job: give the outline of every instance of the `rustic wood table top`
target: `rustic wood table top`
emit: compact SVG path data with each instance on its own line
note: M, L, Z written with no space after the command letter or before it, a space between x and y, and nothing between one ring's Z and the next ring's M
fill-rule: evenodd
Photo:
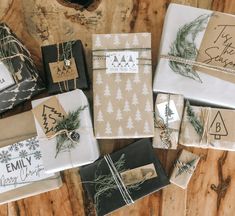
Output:
M157 57L163 23L166 10L170 2L185 4L193 6L231 13L235 13L235 0L177 0L173 1L167 0L98 0L86 9L80 7L74 8L67 5L61 0L0 0L0 16L2 21L7 23L15 33L25 44L32 54L34 60L39 69L42 70L41 51L40 46L74 39L81 39L86 50L86 54L90 78L92 81L91 58L91 34L96 33L142 32L152 32L152 46L153 72L157 63ZM212 150L206 150L190 148L191 151L201 156L201 161L194 174L187 189L183 190L173 185L142 199L130 206L123 208L110 215L123 216L155 216L159 215L168 216L214 216L218 215L229 216L235 215L235 153ZM17 215L24 216L72 216L95 215L93 205L83 190L80 181L78 169L74 169L62 172L64 184L60 189L15 202L0 206L0 216L13 216ZM99 142L102 153L109 153L132 142L134 140L102 140ZM160 158L168 173L172 165L172 161L176 158L177 152L156 150L156 153ZM31 109L29 101L3 116L4 117L18 113ZM92 103L92 90L86 93Z

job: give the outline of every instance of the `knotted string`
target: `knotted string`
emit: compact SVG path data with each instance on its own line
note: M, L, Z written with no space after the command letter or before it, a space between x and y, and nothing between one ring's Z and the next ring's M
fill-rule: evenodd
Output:
M123 181L112 160L109 154L108 154L104 156L104 158L109 168L113 178L122 196L124 201L125 201L126 205L130 205L130 204L134 203L134 202L125 185Z

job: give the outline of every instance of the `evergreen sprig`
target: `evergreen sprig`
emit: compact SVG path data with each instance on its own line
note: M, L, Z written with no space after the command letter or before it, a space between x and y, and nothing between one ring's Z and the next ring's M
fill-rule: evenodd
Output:
M179 161L176 162L176 166L178 166L178 171L175 176L176 177L177 177L183 173L188 172L186 173L191 173L192 171L192 169L196 161L196 159L194 159L186 163L183 163Z
M197 56L198 52L195 42L196 36L197 36L199 32L203 31L206 27L207 22L210 15L202 15L192 21L186 24L178 30L177 34L176 39L171 46L170 49L169 55L179 57L188 60L195 60ZM177 73L183 76L188 77L197 81L202 82L202 81L196 71L194 70L192 65L187 64L174 61L169 61L169 64L172 70Z
M104 174L100 173L100 170L102 169L99 169L102 163L105 163L104 160L101 160L97 167L95 175L94 184L95 182L95 188L96 194L95 192L94 199L95 202L97 213L100 209L100 197L102 196L111 197L113 191L118 190L118 187L111 173L111 172L108 174ZM121 173L127 170L125 167L125 154L122 154L119 159L115 162L114 163L115 167L119 173ZM138 190L140 189L140 185L144 182L140 182L138 183L126 186L127 189Z
M199 136L202 137L204 129L203 125L197 117L190 104L189 101L186 101L186 103L187 115L188 119L192 125Z
M63 130L68 130L66 131L70 132L74 131L80 127L80 112L84 110L89 106L87 105L79 107L76 111L70 112L69 112L67 116L61 120L57 122L57 124L55 128L55 133L59 132ZM74 148L77 142L73 142L67 135L66 133L61 133L56 136L57 143L56 148L56 153L55 158L57 157L59 153L63 150L70 149Z

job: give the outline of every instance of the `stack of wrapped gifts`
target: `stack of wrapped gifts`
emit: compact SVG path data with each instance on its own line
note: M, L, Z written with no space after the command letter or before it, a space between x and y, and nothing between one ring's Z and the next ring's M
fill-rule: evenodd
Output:
M193 153L191 148L207 148L218 150L235 151L235 127L233 123L235 119L235 98L232 93L235 89L235 32L234 27L235 19L233 15L174 4L169 4L163 27L158 63L152 85L151 33L143 33L93 34L92 39L93 87L93 101L88 100L87 94L90 84L82 42L78 40L64 41L41 47L45 78L45 84L35 66L28 50L6 24L0 24L0 114L27 100L31 100L32 108L26 112L0 119L1 136L0 141L0 204L5 203L59 188L62 184L60 171L80 167L81 182L94 204L98 215L105 215L163 188L172 183L186 190L192 176L196 176L197 168L200 164L200 155ZM138 139L131 144L115 152L100 156L98 139L132 139ZM173 151L179 155L172 165L171 173L167 173L155 153L155 149L163 151ZM46 97L31 98L47 88Z

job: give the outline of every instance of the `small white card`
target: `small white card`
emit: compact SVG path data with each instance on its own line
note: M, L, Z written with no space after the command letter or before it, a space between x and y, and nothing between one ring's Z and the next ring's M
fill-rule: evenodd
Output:
M15 82L12 76L5 65L1 62L0 63L0 91L6 89L8 87L13 85L14 83L15 85Z
M115 52L106 52L106 73L110 74L113 73L138 73L138 61L139 53L135 51L117 51Z
M165 123L166 123L168 119L168 123L174 122L180 120L179 115L176 108L175 104L173 100L170 100L169 103L169 108L168 105L168 101L166 102L162 102L164 103L157 104L157 107L160 117L162 117Z
M1 172L0 177L0 193L12 190L16 188L21 187L39 180L45 179L53 176L53 174L45 174L44 169L43 163L41 158L42 156L37 138L35 137L1 148L0 149L0 168Z

